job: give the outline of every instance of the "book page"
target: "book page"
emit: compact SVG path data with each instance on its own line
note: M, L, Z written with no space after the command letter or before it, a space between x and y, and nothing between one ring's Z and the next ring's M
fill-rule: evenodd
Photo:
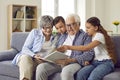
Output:
M64 53L57 51L55 51L49 54L43 58L42 59L42 60L50 62L55 63L56 60L65 59L68 57L65 53L64 51Z

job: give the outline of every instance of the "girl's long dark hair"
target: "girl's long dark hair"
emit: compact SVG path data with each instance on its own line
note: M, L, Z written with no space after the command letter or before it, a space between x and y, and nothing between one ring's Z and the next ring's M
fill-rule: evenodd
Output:
M116 58L115 53L114 46L113 42L111 38L107 33L107 32L100 23L100 20L96 17L92 17L88 19L87 22L88 23L89 23L95 27L98 27L98 30L97 31L103 34L105 38L106 47L110 57L111 57L114 62L116 62Z

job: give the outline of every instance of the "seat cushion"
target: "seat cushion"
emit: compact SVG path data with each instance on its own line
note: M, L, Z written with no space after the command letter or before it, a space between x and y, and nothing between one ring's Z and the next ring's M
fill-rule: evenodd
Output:
M19 71L18 67L12 64L11 65L11 61L1 61L0 64L0 75L7 76L15 78L19 78Z
M102 79L104 80L120 80L120 68L116 68L115 71L107 75Z

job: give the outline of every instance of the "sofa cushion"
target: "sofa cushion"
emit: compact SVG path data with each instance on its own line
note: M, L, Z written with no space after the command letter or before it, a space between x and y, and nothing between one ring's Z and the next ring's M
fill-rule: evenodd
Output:
M15 56L17 52L15 49L8 49L10 50L0 51L0 61L8 60L12 60Z
M20 80L17 78L12 77L1 75L0 75L0 80Z
M22 48L27 37L29 33L30 32L15 32L13 33L12 33L11 46L11 48L13 48L19 51L21 51Z
M7 76L15 78L19 78L19 71L18 67L12 64L11 65L11 61L1 61L0 64L0 75Z
M113 72L107 75L102 79L105 80L120 80L120 68L116 68L115 71L116 72Z
M117 63L115 65L116 67L120 67L120 36L112 36L113 41L115 45L115 51L117 59Z

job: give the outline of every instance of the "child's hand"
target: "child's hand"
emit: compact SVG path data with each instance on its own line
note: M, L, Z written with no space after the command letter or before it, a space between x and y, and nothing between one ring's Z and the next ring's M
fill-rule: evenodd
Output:
M86 66L90 64L89 61L85 61L84 65Z
M68 49L67 45L63 45L58 48L57 47L57 51L64 52Z

